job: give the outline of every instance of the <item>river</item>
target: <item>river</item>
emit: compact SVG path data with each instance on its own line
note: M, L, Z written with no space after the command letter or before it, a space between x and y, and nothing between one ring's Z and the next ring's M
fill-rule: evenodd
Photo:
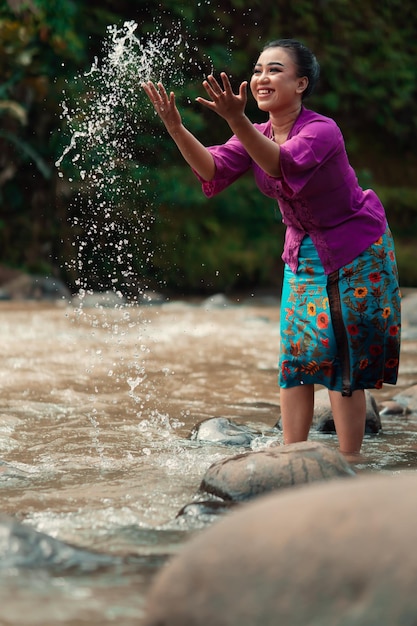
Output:
M230 306L217 305L214 299L203 302L168 302L162 305L79 308L62 303L0 303L1 362L0 459L1 512L16 517L23 525L70 544L123 559L108 566L89 569L81 565L62 569L32 566L0 568L0 624L5 626L94 625L141 625L146 593L152 578L168 557L180 550L184 542L204 525L176 516L180 509L194 498L205 470L215 461L244 449L197 443L188 437L193 426L206 418L222 416L255 426L260 433L251 446L261 448L279 416L279 396L277 387L278 305L236 301ZM364 459L357 472L395 472L417 469L417 421L399 416L382 418L383 431L377 436L366 436L363 448ZM380 403L417 382L417 339L404 337L398 387L385 387L373 394ZM336 436L312 432L311 436L336 447Z

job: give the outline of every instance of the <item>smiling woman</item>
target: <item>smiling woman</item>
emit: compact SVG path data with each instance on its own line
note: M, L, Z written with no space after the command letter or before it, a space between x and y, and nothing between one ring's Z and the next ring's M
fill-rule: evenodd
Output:
M309 79L305 76L299 77L296 66L287 52L282 48L273 47L265 50L261 55L254 71L250 84L251 90L259 108L269 113L271 124L272 137L276 143L281 144L287 140L288 134L294 122L294 117L300 113L301 107L301 102L294 98L294 93L298 93L302 96L309 84ZM282 61L274 60L278 58Z
M298 40L282 39L266 44L255 64L249 87L259 108L269 115L268 122L253 124L245 114L248 82L242 82L237 93L233 92L227 75L223 72L219 82L212 74L202 83L209 99L198 97L197 101L226 120L233 134L225 144L207 148L183 126L173 93L167 94L163 85L143 84L144 89L171 136L200 181L205 195L211 197L225 189L250 169L261 192L277 200L286 229L283 257L285 264L281 317L280 372L281 413L285 444L307 439L313 417L315 384L321 384L328 388L341 451L349 456L359 454L364 434L366 410L364 389L381 387L384 382L395 384L398 372L400 313L400 298L394 246L382 203L374 191L362 189L348 159L341 131L332 119L305 108L304 101L313 91L319 76L319 65L314 54ZM394 335L389 330L394 327L399 330Z

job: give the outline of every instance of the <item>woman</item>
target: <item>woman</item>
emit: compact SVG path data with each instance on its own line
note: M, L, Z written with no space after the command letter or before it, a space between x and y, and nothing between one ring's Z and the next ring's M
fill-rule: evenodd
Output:
M244 113L247 100L247 81L242 83L237 94L233 92L226 73L221 73L221 84L211 75L202 83L210 99L196 98L199 102L225 119L234 135L224 144L205 148L183 125L172 92L168 95L162 84L147 83L142 86L180 151L201 182L204 193L210 197L221 191L251 168L260 191L277 200L287 228L283 256L285 263L283 290L281 299L280 398L284 443L292 443L308 439L314 408L314 384L321 384L328 388L340 450L346 456L359 455L365 428L366 411L365 388L380 388L384 382L395 384L397 379L400 343L400 297L394 249L383 206L373 190L362 190L348 161L342 135L334 121L305 108L303 101L313 90L320 74L316 57L304 45L294 39L282 39L267 44L256 62L249 86L259 108L269 114L269 121L253 125Z

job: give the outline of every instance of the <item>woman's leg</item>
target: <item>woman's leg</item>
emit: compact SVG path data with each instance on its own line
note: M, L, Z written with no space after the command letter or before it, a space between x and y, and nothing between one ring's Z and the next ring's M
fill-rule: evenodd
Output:
M329 394L335 426L339 442L339 446L340 452L346 455L356 455L360 453L362 443L365 430L366 414L366 399L364 390L355 390L350 397L344 396L339 392L329 390Z
M306 384L288 388L280 388L281 419L284 441L285 444L293 443L307 440L313 417L314 407L314 385Z

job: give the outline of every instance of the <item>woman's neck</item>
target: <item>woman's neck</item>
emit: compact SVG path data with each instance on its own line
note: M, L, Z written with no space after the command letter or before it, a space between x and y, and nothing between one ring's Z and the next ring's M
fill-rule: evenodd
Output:
M298 117L301 111L302 106L300 103L297 107L287 111L278 113L270 112L270 120L273 132L276 137L278 136L280 137L288 135L295 121Z

